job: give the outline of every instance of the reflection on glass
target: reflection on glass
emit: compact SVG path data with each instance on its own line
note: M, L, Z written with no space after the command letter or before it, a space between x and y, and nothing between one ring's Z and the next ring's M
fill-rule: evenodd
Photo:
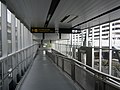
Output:
M98 70L99 70L99 48L95 48L94 53L94 68Z
M120 20L118 20L110 23L113 25L111 26L112 32L112 50L113 48L112 53L112 75L120 78Z
M102 51L102 68L101 66L102 72L107 73L108 73L109 67L109 52L108 48L104 49Z
M112 53L112 75L120 78L120 51L116 50L113 50Z
M100 42L102 46L103 50L102 48L102 56L101 63L102 63L101 67L101 71L105 73L110 73L108 72L109 70L109 40L110 42L109 37L109 31L110 33L109 25L110 27L109 23L108 23L101 25L101 28L100 28L102 32L101 33L101 42Z

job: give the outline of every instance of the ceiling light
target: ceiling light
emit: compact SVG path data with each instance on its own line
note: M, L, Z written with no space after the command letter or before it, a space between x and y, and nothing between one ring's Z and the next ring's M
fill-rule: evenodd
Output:
M77 17L78 19L78 16L74 16L72 19L67 22L68 23L69 23L76 19Z
M47 21L49 21L51 14L49 14L47 18Z
M64 17L60 22L64 22L69 16L70 18L70 15L68 15Z

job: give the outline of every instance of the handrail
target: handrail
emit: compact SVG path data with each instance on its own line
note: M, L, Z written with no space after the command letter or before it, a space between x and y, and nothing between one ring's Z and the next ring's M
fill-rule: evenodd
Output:
M111 50L120 51L119 49L115 49L113 48L111 49L103 47L102 48L98 47L93 46L95 47L89 46L88 47L96 49L109 50ZM86 46L75 45L63 44L56 43L54 44L61 45L67 45L65 46L69 45L67 46L78 47L84 47Z
M3 80L2 78L0 82L1 84L9 75L10 74L20 65L25 61L26 61L26 59L22 61L15 66L11 71L6 73L7 74L4 78L3 76Z
M60 55L53 53L56 55L60 57L65 58L64 60L67 59L71 60L75 63L83 66L89 69L94 73L99 73L97 74L102 75L115 80L120 82L120 78L115 77L108 74L104 73L92 68L92 67L89 66L84 64L77 60L73 58L68 57ZM87 70L86 68L85 70ZM106 79L107 79L107 78L106 77ZM119 84L120 86L120 83Z
M1 84L9 75L10 74L20 65L33 55L35 52L33 52L30 56L20 62L13 68L12 69L11 71L6 73L5 77L3 77L0 81ZM32 44L34 45L29 46L15 52L8 55L9 56L1 57L0 60L1 61L12 56L21 52L37 44Z
M13 56L13 55L25 50L37 44L32 44L34 45L29 46L17 51L9 54L6 56L0 57L0 61L1 61L9 57Z

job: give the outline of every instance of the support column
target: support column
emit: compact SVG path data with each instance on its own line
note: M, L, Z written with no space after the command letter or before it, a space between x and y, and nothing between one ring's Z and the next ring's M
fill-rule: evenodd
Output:
M100 24L100 27L99 32L100 30L99 39L99 49L100 47L99 54L99 71L101 71L102 65L102 48L101 50L102 46L102 26Z
M7 9L6 4L5 6L2 2L1 5L1 11L2 23L1 24L2 28L1 26L2 32L2 54L3 58L5 56L7 56L8 47L7 36Z
M2 57L6 57L8 52L8 48L7 35L7 9L6 4L5 6L2 2L1 4L1 26L2 40ZM7 60L4 60L2 67L2 80L5 76L4 77L5 73L7 73L8 71L8 65ZM10 88L8 86L9 82L8 84L8 79L5 79L3 82L3 88L2 86L3 90L7 90Z
M109 75L113 74L112 73L112 23L110 23L110 26L109 31L110 29L109 34Z
M24 47L24 26L22 22L21 24L21 49L25 48ZM22 66L21 73L23 76L24 72L24 63L22 62ZM22 61L24 60L24 51L22 51L21 54Z
M88 29L86 29L86 47L88 47Z
M92 28L92 68L94 68L94 28Z

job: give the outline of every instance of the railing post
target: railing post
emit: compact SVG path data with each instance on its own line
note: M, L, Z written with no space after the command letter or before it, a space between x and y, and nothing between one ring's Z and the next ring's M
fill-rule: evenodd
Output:
M58 65L58 57L56 57L57 61L57 67Z
M55 55L54 56L52 52L53 58L53 62L55 63L56 56Z
M72 60L71 62L71 77L74 82L75 80L75 64Z
M55 55L54 54L47 51L46 50L47 53L54 63L55 63Z
M64 59L62 57L62 69L64 72Z
M57 56L55 54L55 63L56 65Z

